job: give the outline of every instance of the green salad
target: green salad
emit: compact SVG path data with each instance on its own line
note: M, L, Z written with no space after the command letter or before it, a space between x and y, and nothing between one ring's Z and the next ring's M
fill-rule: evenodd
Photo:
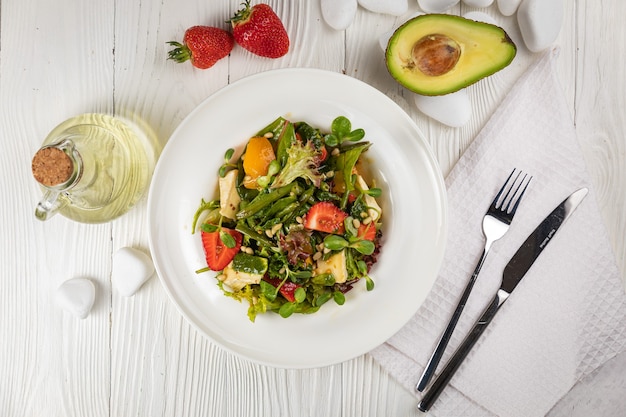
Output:
M202 200L193 220L193 233L199 230L208 266L196 272L217 271L217 284L226 296L249 302L248 317L253 322L259 313L274 312L286 318L295 313L313 313L330 300L342 306L346 299L345 295L361 280L368 291L374 289L374 282L368 274L380 251L382 211L377 199L382 191L369 177L365 154L372 144L364 139L364 129L353 129L347 117L339 116L332 122L330 132L323 132L302 121L292 122L280 116L248 140L241 155L235 155L234 149L228 149L218 173L219 196L211 201Z

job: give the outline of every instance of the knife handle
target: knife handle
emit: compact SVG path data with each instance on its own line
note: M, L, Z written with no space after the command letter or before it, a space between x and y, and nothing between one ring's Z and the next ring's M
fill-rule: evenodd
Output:
M437 399L470 351L491 321L504 301L508 298L509 294L502 290L498 290L498 292L469 333L455 352L440 374L426 393L418 405L420 411L427 412Z

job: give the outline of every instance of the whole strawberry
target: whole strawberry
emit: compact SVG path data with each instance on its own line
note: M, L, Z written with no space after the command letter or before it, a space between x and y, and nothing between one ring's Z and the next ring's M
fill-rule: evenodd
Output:
M193 66L200 69L206 69L211 67L219 60L227 56L233 48L234 44L234 39L231 33L220 28L204 26L193 26L186 30L182 43L172 41L167 43L175 47L168 54L168 58L180 63L190 60Z
M230 20L233 28L233 35L237 43L249 51L260 56L270 58L278 58L284 55L288 52L290 43L288 35L281 21L270 6L266 4L258 4L251 7L250 0L247 0L242 4L243 8L236 12L235 16Z

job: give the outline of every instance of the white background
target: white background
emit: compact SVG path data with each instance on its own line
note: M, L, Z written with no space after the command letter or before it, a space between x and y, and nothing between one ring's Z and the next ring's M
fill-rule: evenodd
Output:
M518 56L509 68L468 88L475 112L467 126L453 130L427 118L416 110L409 94L395 83L386 71L378 38L418 10L414 0L405 16L396 17L359 10L350 29L337 32L325 25L317 0L268 0L283 21L293 42L289 54L277 60L261 59L236 46L231 55L205 72L167 61L168 40L181 40L186 27L198 24L228 27L225 22L238 7L239 1L133 0L86 1L82 0L4 0L0 2L0 117L2 221L0 247L0 415L5 416L373 416L418 415L415 399L386 375L368 355L335 366L299 371L277 369L256 365L226 352L196 332L178 313L156 278L151 280L132 298L122 297L110 288L111 257L118 248L132 246L147 251L146 201L122 218L104 225L81 225L57 216L45 224L35 220L33 210L40 193L30 173L30 159L48 132L59 122L83 112L135 113L154 129L163 144L190 111L213 92L247 75L274 68L312 67L341 72L365 81L396 100L425 132L445 176L514 82L537 56L526 51L513 17L502 17L494 5L484 10L502 25L518 45ZM620 0L566 0L564 21L557 44L561 47L559 66L562 82L619 266L625 271L626 147L625 97L626 3ZM552 415L617 415L626 405L626 357L622 355L578 386L553 410ZM78 320L56 307L53 292L63 281L76 277L89 277L98 286L95 306L86 320ZM476 9L456 6L450 13L464 13Z

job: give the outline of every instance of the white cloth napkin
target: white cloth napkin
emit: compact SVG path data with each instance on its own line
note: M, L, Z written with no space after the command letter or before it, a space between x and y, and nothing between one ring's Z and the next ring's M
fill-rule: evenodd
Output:
M590 187L590 192L531 268L488 327L431 410L433 416L490 416L523 417L544 416L577 381L626 348L626 296L576 137L576 133L554 69L557 52L545 52L519 80L446 179L449 202L449 231L447 247L440 273L427 299L407 325L371 354L391 375L412 392L481 254L484 243L481 227L483 217L491 201L514 167L530 174L533 178L507 234L493 245L437 372L441 370L499 287L503 268L527 236L552 209L574 191L582 187Z

